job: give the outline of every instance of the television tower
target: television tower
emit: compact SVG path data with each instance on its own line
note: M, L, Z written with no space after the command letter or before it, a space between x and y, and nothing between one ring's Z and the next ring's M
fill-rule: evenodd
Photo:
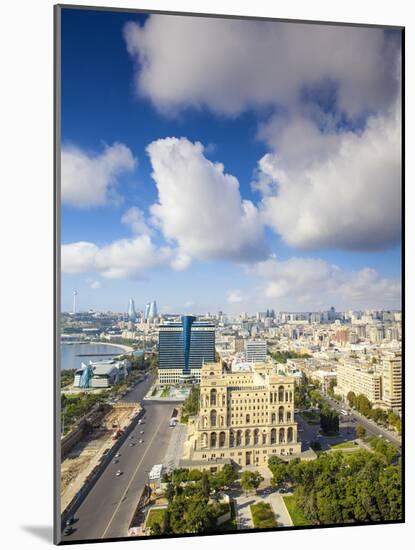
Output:
M73 291L73 314L76 314L76 301L77 291L75 288Z

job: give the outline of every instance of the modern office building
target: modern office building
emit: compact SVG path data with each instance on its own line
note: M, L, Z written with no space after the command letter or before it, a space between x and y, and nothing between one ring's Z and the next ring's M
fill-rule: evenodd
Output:
M156 318L158 314L156 301L153 300L153 301L146 304L144 314L144 319L147 320L152 320Z
M382 401L386 407L401 415L402 410L402 357L400 349L399 351L386 351L383 353L381 367L383 391L382 392Z
M267 464L269 457L274 455L294 458L301 453L301 443L297 441L297 425L294 419L294 377L277 375L272 362L248 364L244 363L228 371L223 362L204 364L201 370L200 391L200 407L198 416L189 418L189 434L190 444L188 460L210 464L213 471L221 467L220 464L229 459L240 466L262 466Z
M200 381L200 370L205 362L211 362L215 360L215 328L213 324L202 322L198 322L194 316L183 316L180 323L170 323L159 326L158 361L158 376L160 384L189 383Z
M267 344L265 340L247 340L245 344L245 358L247 362L262 362L266 361L267 355Z
M137 317L134 300L131 297L129 301L128 312L128 319L133 322L136 321Z

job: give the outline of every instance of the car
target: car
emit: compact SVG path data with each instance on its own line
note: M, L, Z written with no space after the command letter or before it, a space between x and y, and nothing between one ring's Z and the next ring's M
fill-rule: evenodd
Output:
M130 443L129 446L132 447L136 444L133 443Z
M121 476L123 472L121 470L117 470L116 475L117 476Z
M144 434L144 431L140 431L140 434Z
M67 526L71 526L75 521L75 517L73 516L69 516L66 521L65 524Z
M121 454L120 453L116 453L115 456L115 458L117 458L121 457Z
M69 536L74 530L72 526L65 526L64 530L63 531L63 535L65 536Z
M128 437L130 438L128 439L132 439L135 437L132 435Z
M145 442L141 439L139 441L140 444Z
M116 459L115 458L112 462L113 464L117 464L119 461Z

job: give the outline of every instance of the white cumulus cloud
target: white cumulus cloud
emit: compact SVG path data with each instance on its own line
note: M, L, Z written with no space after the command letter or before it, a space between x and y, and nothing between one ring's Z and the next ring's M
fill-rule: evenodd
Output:
M124 214L121 219L121 222L126 225L131 229L133 233L138 234L150 234L152 229L148 226L145 215L143 211L137 207L130 207Z
M142 26L132 21L125 26L124 32L127 48L134 61L136 69L135 80L138 94L149 98L158 109L167 112L189 107L199 108L205 106L216 112L234 116L246 109L294 103L299 100L305 86L313 86L329 77L338 87L338 103L341 110L353 116L361 111L382 109L394 94L396 84L390 76L390 70L396 50L396 41L382 29L303 24L283 22L243 21L183 16L151 15Z
M153 170L152 176L156 184L158 192L158 202L151 206L152 221L162 232L166 239L177 243L181 255L177 260L178 267L183 264L188 265L190 258L209 259L225 259L242 262L262 259L265 255L265 246L262 226L258 211L252 202L241 198L238 180L233 176L225 173L223 164L210 162L203 154L203 147L201 143L193 143L185 138L171 138L156 140L147 147Z
M238 289L234 289L229 291L226 298L227 302L231 304L240 303L244 302L248 300L248 297L244 294Z
M263 281L262 291L266 298L274 299L281 308L295 304L303 306L308 309L322 309L334 304L340 308L353 307L357 309L361 308L400 307L401 301L401 287L399 279L382 277L375 269L367 268L356 271L347 271L320 259L294 257L284 261L269 259L250 268L250 273L259 276Z
M369 117L364 131L323 134L310 120L295 118L273 136L276 152L265 155L260 161L256 180L252 186L263 193L262 212L264 221L280 234L285 242L294 247L309 249L326 247L356 250L377 250L396 244L401 239L401 124L398 106L385 114Z
M136 167L137 161L128 147L120 143L115 143L110 146L106 146L101 154L91 154L75 146L63 146L61 156L61 192L62 202L76 207L85 208L101 206L118 199L117 189L119 176L125 172L130 172Z
M89 242L76 242L62 245L61 261L62 272L71 273L98 273L105 277L114 279L131 278L143 278L148 270L159 267L171 266L177 257L175 251L168 247L157 248L152 242L148 235L142 235L131 238L117 240L101 247Z

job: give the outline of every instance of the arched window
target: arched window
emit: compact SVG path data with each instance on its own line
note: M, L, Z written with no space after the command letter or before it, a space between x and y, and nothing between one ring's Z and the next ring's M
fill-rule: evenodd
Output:
M239 446L242 444L242 431L240 430L237 431L236 440L236 445Z
M210 413L210 423L212 427L216 426L217 420L217 414L216 410L213 409Z
M273 412L271 415L271 422L274 423L276 422L276 414Z
M278 410L278 419L279 423L283 423L284 421L284 407L282 406L280 406Z
M292 442L293 440L293 428L291 427L289 427L287 431L287 442Z
M289 410L286 414L286 418L287 422L291 422L291 413Z
M284 400L284 387L282 386L280 386L278 390L278 398L279 402L283 402Z
M272 428L270 434L271 438L270 439L271 445L276 443L276 429L274 428Z
M210 446L214 448L217 444L217 434L214 432L213 431L210 435Z
M230 438L229 443L230 447L233 447L235 443L235 435L233 430L231 430L230 433Z
M246 430L245 435L245 445L247 446L251 444L251 434L250 430Z
M219 437L219 447L224 447L225 445L225 432L220 432Z
M217 400L217 393L216 389L212 389L210 392L210 403L212 406L216 406Z
M259 441L259 431L260 430L256 429L254 431L254 445L258 445Z
M285 432L284 428L280 428L279 431L279 443L284 443L285 441Z

